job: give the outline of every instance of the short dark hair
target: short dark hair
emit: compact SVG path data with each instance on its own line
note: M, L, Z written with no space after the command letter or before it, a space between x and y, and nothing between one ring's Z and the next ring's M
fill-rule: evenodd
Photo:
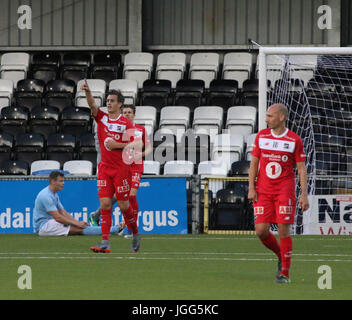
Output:
M121 108L121 112L123 112L123 109L129 109L127 108L132 109L134 115L136 112L136 107L133 105L125 105Z
M114 95L118 98L117 99L118 102L123 104L124 102L124 97L120 90L111 90L107 92L106 98L109 95Z
M49 175L49 181L55 180L59 177L64 177L64 174L62 172L54 170L55 171L51 171Z

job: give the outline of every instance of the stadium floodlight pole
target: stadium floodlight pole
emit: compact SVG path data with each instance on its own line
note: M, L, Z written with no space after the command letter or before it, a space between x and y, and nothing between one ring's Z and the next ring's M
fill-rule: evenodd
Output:
M266 64L266 59L267 55L352 55L352 47L265 47L261 46L259 49L259 58L258 60L259 66L258 65L259 78L258 110L259 114L258 121L258 130L266 128L265 117L267 106L267 87Z

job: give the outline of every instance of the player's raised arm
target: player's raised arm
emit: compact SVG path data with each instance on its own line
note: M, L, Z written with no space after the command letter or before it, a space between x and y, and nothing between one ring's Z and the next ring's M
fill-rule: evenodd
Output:
M84 90L86 94L86 98L89 106L91 110L92 114L94 117L96 116L98 112L98 108L96 105L94 98L91 93L89 86L86 79L84 79L84 82L80 89L81 90L83 91Z

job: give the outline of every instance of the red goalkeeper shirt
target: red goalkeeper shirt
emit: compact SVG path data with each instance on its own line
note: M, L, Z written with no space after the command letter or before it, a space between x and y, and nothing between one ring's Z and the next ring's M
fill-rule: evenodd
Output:
M294 168L296 163L305 161L306 157L304 152L302 140L299 136L287 128L284 133L279 136L275 135L270 128L259 131L256 137L253 149L251 155L259 158L259 173L257 179L256 189L258 193L275 194L279 194L286 193L295 194L295 179Z

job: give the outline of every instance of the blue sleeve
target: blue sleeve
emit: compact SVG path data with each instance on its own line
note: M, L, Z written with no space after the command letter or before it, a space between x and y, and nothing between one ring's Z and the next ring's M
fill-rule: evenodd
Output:
M58 208L59 210L63 210L64 208L59 198L58 201Z
M40 198L43 207L46 212L55 211L59 210L58 209L53 198L49 196L44 196L46 197L41 197L41 200Z

